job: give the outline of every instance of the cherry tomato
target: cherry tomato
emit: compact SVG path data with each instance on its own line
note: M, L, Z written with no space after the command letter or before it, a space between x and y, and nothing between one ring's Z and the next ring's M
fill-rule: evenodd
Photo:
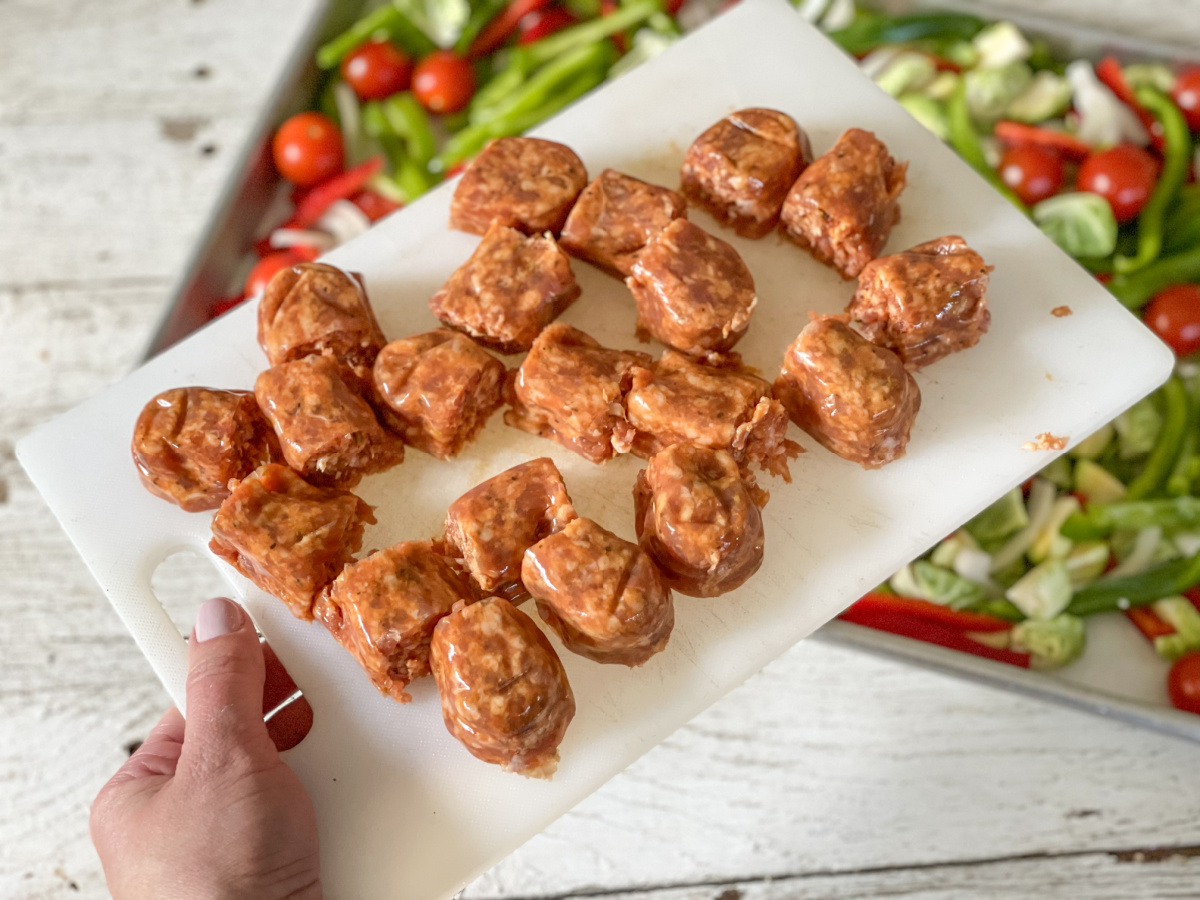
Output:
M1064 167L1061 157L1051 150L1033 145L1008 147L1004 152L999 168L999 173L1005 184L1012 188L1022 202L1031 206L1059 192L1064 182Z
M1139 214L1153 190L1157 179L1159 164L1155 157L1145 150L1130 144L1121 144L1106 150L1092 154L1081 164L1076 182L1080 189L1101 195L1108 201L1118 222L1129 222Z
M361 100L379 100L408 88L413 70L412 62L407 56L388 41L368 41L355 49L343 59L340 72Z
M530 12L520 20L518 44L530 44L549 36L574 24L578 21L571 13L560 7L552 6Z
M1181 357L1190 355L1200 350L1200 284L1180 284L1167 289L1155 296L1146 307L1143 318L1148 326Z
M344 157L342 137L336 125L324 115L316 112L304 112L287 119L276 132L273 142L273 155L276 168L283 177L299 186L311 186L342 171Z
M1180 710L1200 714L1200 652L1193 652L1176 661L1171 667L1168 677L1168 691L1172 704Z
M290 267L301 260L288 249L271 253L261 258L250 271L244 286L244 296L251 297L260 295L264 292L267 285L278 272Z
M1179 73L1172 91L1172 97L1183 113L1190 129L1194 131L1200 131L1200 65L1185 70Z
M417 64L412 79L412 90L418 101L428 110L435 113L452 113L463 109L471 99L475 89L474 73L471 64L465 59L448 50L440 50L430 54Z

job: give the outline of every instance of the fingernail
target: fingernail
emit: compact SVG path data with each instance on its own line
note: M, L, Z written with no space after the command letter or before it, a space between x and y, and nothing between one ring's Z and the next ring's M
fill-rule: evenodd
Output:
M227 598L214 598L206 601L201 607L197 615L194 628L196 640L200 642L234 632L242 626L245 616L237 604Z

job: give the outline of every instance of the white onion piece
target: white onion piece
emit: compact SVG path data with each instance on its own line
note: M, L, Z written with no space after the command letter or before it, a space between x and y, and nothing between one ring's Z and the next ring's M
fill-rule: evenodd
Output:
M280 249L296 246L312 247L320 252L324 252L334 248L333 238L327 233L313 230L285 228L280 228L273 231L270 236L269 243L273 248Z
M337 200L329 207L316 224L318 229L331 235L335 245L341 245L359 236L369 230L371 222L358 206L347 200Z
M1044 479L1036 478L1032 485L1027 505L1030 522L1012 537L993 557L991 567L992 572L1000 571L1018 560L1032 545L1046 524L1052 512L1057 493L1057 489L1054 484Z
M1155 555L1163 532L1161 526L1151 526L1139 530L1135 542L1133 550L1128 557L1108 572L1104 577L1109 578L1138 574L1145 571L1153 565Z

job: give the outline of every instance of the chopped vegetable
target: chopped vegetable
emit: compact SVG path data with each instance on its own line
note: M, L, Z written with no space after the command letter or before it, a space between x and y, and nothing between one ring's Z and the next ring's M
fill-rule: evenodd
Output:
M900 52L873 78L877 85L886 92L895 97L907 91L917 90L933 79L936 73L936 65L927 55L916 52Z
M1041 532L1053 511L1056 492L1054 485L1045 479L1037 478L1031 484L1028 511L1028 524L1010 538L993 556L992 571L998 573L1022 558Z
M900 104L922 125L940 139L945 140L949 137L948 120L945 109L941 103L924 93L906 93L898 97Z
M1051 71L1043 70L1035 73L1033 80L1020 94L1013 99L1004 112L1005 118L1022 123L1035 124L1060 117L1070 108L1072 89L1066 79Z
M1064 159L1078 161L1085 159L1091 152L1090 146L1073 135L1064 131L1044 125L1036 126L1008 120L1001 120L994 125L993 133L997 139L1011 146L1037 146L1052 150L1062 155Z
M1012 623L1005 619L982 613L952 609L926 600L876 592L871 592L856 601L852 609L895 612L940 623L971 632L987 632L1006 631L1012 627Z
M916 639L1012 665L1028 668L1030 664L1030 655L992 646L972 639L962 630L954 626L895 611L861 607L855 604L841 614L841 619L876 629Z
M1178 284L1200 280L1200 244L1192 249L1175 255L1165 257L1133 274L1118 274L1107 284L1108 288L1126 307L1138 309L1154 296L1165 289Z
M1105 504L1090 504L1086 511L1072 515L1064 524L1062 532L1073 540L1093 540L1105 538L1117 530L1136 530L1157 525L1168 531L1183 528L1192 528L1200 525L1200 498L1185 496L1176 498Z
M1133 547L1128 554L1113 568L1107 574L1113 578L1139 574L1149 569L1154 565L1163 534L1163 529L1158 526L1149 526L1137 531Z
M1062 614L1046 620L1032 619L1013 625L1011 637L1011 649L1029 654L1031 667L1037 669L1049 669L1060 668L1072 662L1082 654L1086 645L1086 632L1083 620L1071 614Z
M1149 141L1149 135L1134 112L1115 95L1112 90L1099 80L1091 64L1081 59L1066 66L1066 77L1073 90L1073 107L1079 118L1078 137L1087 144L1103 147L1126 142L1143 147Z
M883 44L903 43L925 39L950 40L970 40L984 28L984 22L976 17L959 13L925 12L891 17L864 11L850 24L843 28L830 31L828 36L851 54L862 55Z
M980 137L976 131L968 104L965 82L960 81L947 104L947 121L950 144L959 155L1017 207L1024 210L1024 206L1018 197L1003 181L995 171L985 155Z
M1154 88L1146 87L1135 92L1139 103L1161 122L1163 136L1164 164L1151 194L1139 215L1137 237L1137 253L1131 257L1118 254L1114 260L1114 271L1125 274L1138 271L1158 258L1162 250L1164 221L1167 210L1176 197L1191 166L1192 145L1186 122L1180 110L1170 98Z
M315 224L335 201L349 198L363 189L374 175L380 172L383 166L383 158L376 156L357 166L335 176L312 188L299 203L288 225L295 228L307 228Z
M986 543L1005 539L1029 525L1030 519L1019 487L1008 492L967 523L964 527L978 542Z
M1125 499L1127 491L1125 484L1101 465L1091 459L1082 458L1075 464L1073 483L1074 492L1084 497L1087 503L1109 504L1119 502Z
M1026 554L1032 563L1040 563L1050 558L1063 558L1070 552L1072 541L1061 534L1061 527L1070 516L1081 509L1079 500L1075 496L1067 495L1055 500L1051 512L1041 530Z
M1059 559L1051 559L1037 565L1013 585L1005 594L1006 598L1028 617L1034 619L1051 619L1063 612L1071 602L1073 593L1070 575L1064 562Z
M997 68L977 68L967 71L963 76L966 101L972 120L979 128L990 128L1003 116L1009 105L1033 83L1033 73L1023 62L1014 62Z
M1017 27L1011 22L1003 21L987 26L974 36L972 43L978 55L976 65L980 69L997 69L1028 60L1032 51L1032 47Z
M1154 639L1154 646L1159 655L1170 661L1175 661L1189 653L1200 650L1200 613L1187 598L1180 596L1171 596L1156 601L1150 607L1158 618L1171 627L1173 633L1159 636Z
M1111 557L1109 545L1103 541L1084 541L1075 543L1064 561L1071 581L1072 587L1076 590L1096 579L1105 572Z
M1155 403L1154 395L1150 395L1139 401L1117 417L1113 423L1117 433L1120 459L1132 459L1149 453L1156 444L1163 425L1163 417Z
M1115 250L1118 234L1118 224L1110 205L1103 197L1084 191L1055 195L1038 203L1031 211L1032 218L1042 231L1069 255L1077 257L1097 257L1110 255Z
M1163 424L1154 447L1140 473L1129 483L1126 500L1135 501L1149 496L1163 484L1169 475L1184 436L1189 419L1189 403L1187 393L1179 379L1173 377L1167 381L1162 390L1165 406Z
M1138 575L1116 578L1103 578L1077 591L1066 610L1072 614L1081 616L1149 604L1163 597L1181 593L1200 582L1200 553L1193 556L1170 561Z
M983 588L951 571L935 565L926 560L918 560L896 573L888 584L899 595L917 598L955 609L968 609L986 598Z
M1087 459L1094 460L1106 451L1115 435L1115 426L1109 422L1068 451L1068 455L1081 459Z
M436 49L436 45L395 6L388 4L368 13L343 33L318 49L316 55L317 65L323 69L337 68L345 56L368 40L391 39L401 46L410 57L421 57Z

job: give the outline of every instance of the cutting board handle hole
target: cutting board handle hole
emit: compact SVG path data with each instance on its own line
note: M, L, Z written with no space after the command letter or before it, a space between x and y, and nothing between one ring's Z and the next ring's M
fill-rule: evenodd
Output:
M184 637L190 634L199 606L213 596L229 596L229 585L211 559L192 549L184 548L168 554L153 570L150 581L153 594ZM313 725L313 711L307 700L268 643L262 638L266 675L263 700L263 712L269 733L280 752L300 744Z

